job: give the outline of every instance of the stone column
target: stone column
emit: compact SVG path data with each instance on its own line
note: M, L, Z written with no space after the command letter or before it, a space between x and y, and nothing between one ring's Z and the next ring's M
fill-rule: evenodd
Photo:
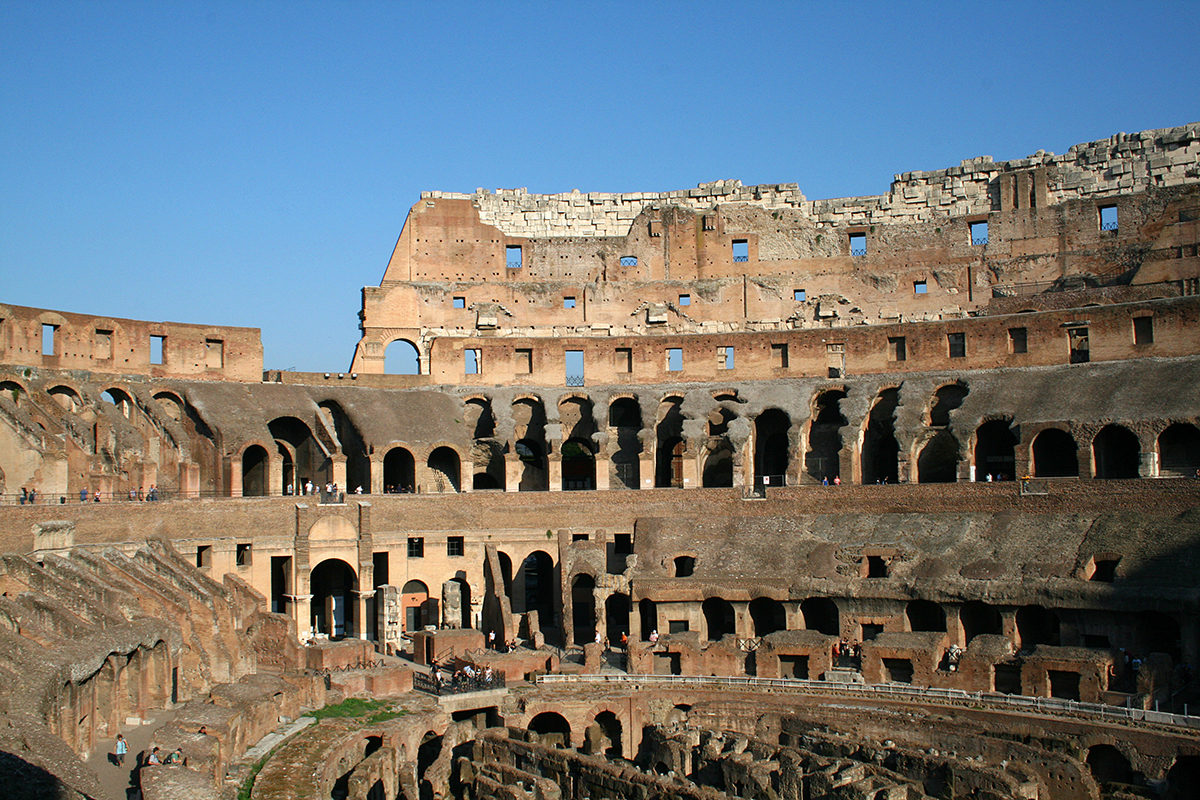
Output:
M340 491L346 491L347 487L346 482L346 464L347 460L345 456L338 453L330 454L331 468L331 476L330 480L338 486Z
M384 456L372 456L370 459L370 483L369 490L371 494L383 494L384 488Z
M241 497L243 480L241 459L236 457L224 457L223 463L226 480L225 484L226 494L230 497Z
M356 598L355 617L357 621L357 638L364 640L370 640L374 639L373 633L370 629L371 625L367 612L368 602L377 593L373 590L368 591L354 590L354 594Z
M504 454L505 470L505 492L518 492L524 465L516 451L514 446L508 452Z
M266 491L266 496L279 496L282 494L283 472L283 463L281 458L277 452L275 453L268 453L268 475Z
M746 602L732 602L734 613L734 632L736 637L743 638L750 638L753 632L753 624L749 612L749 604Z

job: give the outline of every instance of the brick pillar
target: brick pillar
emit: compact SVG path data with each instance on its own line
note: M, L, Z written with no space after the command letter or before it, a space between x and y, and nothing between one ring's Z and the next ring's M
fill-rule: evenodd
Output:
M384 490L384 456L374 456L370 458L370 481L369 492L372 494L382 494Z
M232 457L223 458L226 478L225 488L226 494L230 497L242 497L242 483L243 479L242 470L242 462L240 458Z
M505 492L518 492L524 465L514 448L509 452L504 454L505 470Z

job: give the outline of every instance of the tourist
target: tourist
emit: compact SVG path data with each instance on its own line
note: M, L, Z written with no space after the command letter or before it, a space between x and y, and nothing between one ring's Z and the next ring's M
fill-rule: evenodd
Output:
M840 475L834 477L834 485L839 485L841 484Z
M310 479L305 483L304 495L313 495L314 487Z
M167 765L182 765L184 762L184 758L181 747L176 749L176 750L168 754L164 762Z
M659 634L657 629L653 629L649 637L650 644L656 644L659 640Z
M197 732L201 735L206 735L208 734L207 730L207 726L202 724Z
M158 746L154 746L146 761L147 764L154 765L161 765L162 761L159 755L160 749Z
M355 490L355 494L359 495L363 494L363 489L361 484L357 486Z
M828 476L824 476L822 480L822 485L825 486L829 486L829 480Z
M114 754L116 765L123 766L128 749L128 744L123 734L117 734L114 750Z
M94 503L101 503L101 498L99 490L93 490L92 495L92 499Z
M86 487L84 487L79 490L80 500L81 503L85 503L88 498L88 491Z
M495 631L493 630L488 632L487 637L487 642L489 649L495 649L495 644L496 638Z

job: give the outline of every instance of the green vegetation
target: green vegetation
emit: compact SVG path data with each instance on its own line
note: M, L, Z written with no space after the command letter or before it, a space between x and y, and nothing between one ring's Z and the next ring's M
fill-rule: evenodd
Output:
M390 702L383 700L368 700L363 698L351 697L337 704L326 706L309 714L318 720L336 718L363 718L370 723L376 723L400 717L408 712L403 708L395 708Z
M276 747L259 759L251 768L249 773L239 789L237 796L237 800L251 800L253 787L257 776L272 755L278 747Z

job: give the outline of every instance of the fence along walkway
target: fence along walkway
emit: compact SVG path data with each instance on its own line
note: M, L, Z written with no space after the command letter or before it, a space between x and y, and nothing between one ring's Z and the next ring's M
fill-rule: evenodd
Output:
M978 704L994 710L1000 709L1043 714L1067 714L1092 717L1107 721L1141 722L1200 730L1200 716L1139 709L1061 699L930 687L917 687L901 684L858 684L798 679L703 676L602 674L545 674L536 677L537 685L580 683L601 683L670 688L740 688L782 690L812 693L850 695L877 698L891 698L927 702L962 702Z

